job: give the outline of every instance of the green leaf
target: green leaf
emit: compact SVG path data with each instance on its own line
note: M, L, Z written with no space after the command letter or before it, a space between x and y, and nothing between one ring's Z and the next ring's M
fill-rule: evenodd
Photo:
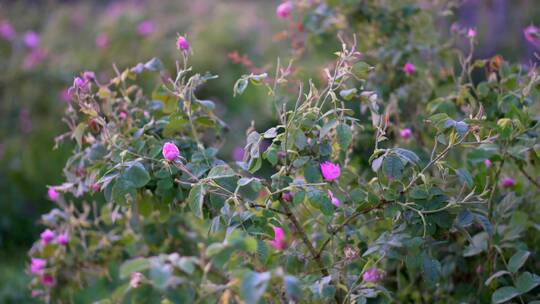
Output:
M372 161L371 166L371 167L374 172L378 172L383 162L385 156L380 156Z
M132 200L136 198L136 190L133 186L131 182L121 177L114 184L112 188L112 192L111 194L113 199L115 203L123 205L127 205L128 201L128 198Z
M142 164L138 162L135 162L134 164L127 168L123 174L123 179L124 179L130 182L134 188L140 188L145 186L150 180L150 175Z
M396 153L399 157L408 162L412 164L417 164L420 162L420 158L412 151L406 149L400 148L396 148L391 150Z
M196 216L202 219L203 218L203 214L202 210L204 199L205 194L205 190L204 185L200 184L197 184L192 187L188 196L187 201L191 210L193 211Z
M120 266L119 273L120 278L123 279L128 278L132 273L137 272L141 272L146 270L150 267L150 263L148 259L144 258L137 258L130 260L126 261Z
M385 157L383 161L383 169L388 178L393 179L398 179L402 176L402 172L404 167L402 162L400 158L396 156L392 155Z
M341 124L336 127L336 132L339 145L341 149L345 151L348 147L352 141L352 133L351 129L348 125L344 124Z
M230 177L234 176L237 174L227 165L217 165L219 166L214 166L210 171L207 177L210 178L214 179Z
M496 290L492 295L492 303L496 304L499 303L503 303L519 295L520 293L516 288L507 286L506 287L502 287Z
M439 261L431 257L426 253L423 253L422 264L422 272L424 276L425 281L429 286L434 287L439 280L441 273L441 265Z
M520 293L523 294L528 292L533 289L537 286L540 285L540 276L538 276L529 272L525 272L521 274L520 274L516 280L516 286Z
M521 250L519 250L512 256L508 262L507 268L510 272L515 273L522 267L528 258L530 254L530 252Z
M498 271L492 275L485 281L485 285L487 286L495 279L504 275L509 274L511 273L505 270L500 270L502 271Z
M265 291L268 285L271 276L270 272L256 273L258 272L248 272L243 278L241 283L240 290L240 295L243 300L248 304L255 304L259 302Z

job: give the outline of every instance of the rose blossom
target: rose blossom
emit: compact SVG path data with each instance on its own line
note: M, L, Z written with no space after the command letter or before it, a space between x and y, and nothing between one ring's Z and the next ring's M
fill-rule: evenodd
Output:
M54 284L54 277L46 274L41 277L41 283L46 286L50 286Z
M153 33L155 29L155 25L153 21L149 20L145 20L138 24L137 29L137 33L141 36L148 36Z
M501 182L502 186L506 188L509 188L514 186L515 184L515 182L513 178L509 177L504 177Z
M68 232L64 232L59 235L58 234L57 241L60 245L67 245L69 242L69 236Z
M30 272L35 274L41 272L45 267L47 262L45 259L37 258L31 258Z
M284 233L281 227L273 227L275 236L274 238L270 243L271 246L278 250L284 250L286 246L286 243L284 239Z
M190 46L187 40L184 36L178 36L176 43L177 50L178 49L182 51L186 51L188 50Z
M278 6L276 10L276 16L281 19L286 19L291 15L293 8L293 4L289 1L285 1L287 2L284 2L279 5Z
M56 190L54 187L49 187L47 192L48 196L48 198L52 201L57 201L59 199L60 195Z
M24 34L23 41L25 46L32 49L38 47L40 42L40 36L36 33L33 31L28 31Z
M14 29L12 25L7 21L2 21L0 24L0 37L6 40L10 41L14 39L16 34Z
M47 229L41 233L40 236L42 243L46 245L47 244L48 244L55 239L55 235L54 231L50 230L51 229Z
M409 76L413 74L416 70L414 64L407 62L403 67L403 72Z
M406 140L410 138L412 134L412 133L411 129L407 128L403 128L405 129L400 130L400 134L401 138L405 139Z
M168 142L164 144L162 150L163 157L169 161L172 161L179 157L180 153L178 148L174 143Z
M320 164L320 168L322 172L324 179L328 181L332 181L338 179L340 175L341 171L339 164L334 164L331 162L327 161Z
M492 161L490 159L486 159L485 161L484 159L484 165L488 168L492 166Z

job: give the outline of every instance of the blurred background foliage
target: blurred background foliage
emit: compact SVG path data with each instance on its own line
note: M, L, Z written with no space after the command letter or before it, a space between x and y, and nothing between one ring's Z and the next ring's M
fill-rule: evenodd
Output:
M332 10L321 4L314 12L300 16L292 22L278 20L274 13L279 1L214 0L181 1L177 0L142 1L7 1L0 4L0 137L0 303L18 303L31 301L26 290L27 279L24 268L27 262L26 251L40 230L38 217L53 205L46 198L46 186L59 183L62 179L62 168L72 147L63 145L53 152L54 138L67 130L61 118L68 101L65 91L77 74L85 70L99 71L98 79L106 79L115 73L112 62L119 70L157 56L171 69L179 55L173 43L178 34L186 35L197 54L192 63L197 70L219 74L219 78L199 93L200 98L213 100L217 106L217 113L230 126L223 159L234 159L235 147L242 146L246 128L251 124L250 118L256 118L256 126L262 130L271 124L272 106L262 103L264 90L249 89L242 96L232 99L232 87L237 78L244 74L266 72L279 56L284 63L295 57L306 70L298 74L302 77L320 79L322 71L317 69L333 58L329 55L340 47L335 32L345 27L356 32L361 50L368 52L384 52L385 42L381 42L376 32L363 29L377 22L388 25L377 27L388 33L397 30L398 23L386 18L391 15L369 10L371 1L343 0L348 20L333 20L332 24L320 23L329 20L325 14ZM511 61L529 64L539 60L534 56L535 46L526 43L521 30L530 24L540 24L540 7L535 0L462 0L454 15L442 19L439 3L448 1L399 1L402 9L409 3L431 10L433 14L425 14L421 18L435 18L439 28L424 28L420 35L406 39L391 47L403 57L415 52L436 51L443 45L421 44L438 31L450 37L451 24L455 22L465 28L477 28L479 41L475 57L488 58L498 54ZM390 60L395 59L396 53L376 53L375 58ZM28 46L33 43L29 31L35 32L40 37L36 46ZM321 1L298 1L299 7ZM415 90L422 96L422 83ZM419 17L417 27L422 28L423 21ZM392 84L386 78L377 83ZM5 24L12 26L11 35ZM397 89L389 86L386 93Z

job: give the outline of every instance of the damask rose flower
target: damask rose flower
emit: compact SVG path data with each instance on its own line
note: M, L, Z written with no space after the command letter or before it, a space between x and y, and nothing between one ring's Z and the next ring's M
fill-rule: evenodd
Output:
M286 244L284 231L279 227L273 227L275 236L273 240L269 242L271 246L278 250L283 250L285 249L287 244Z
M331 162L327 161L320 164L320 168L323 176L326 181L332 181L337 179L340 177L341 171L339 164L335 164Z
M510 188L514 186L515 184L515 180L513 178L509 177L504 177L501 181L502 186L506 188Z
M45 286L49 286L53 285L55 281L53 276L46 274L41 277L41 283Z
M411 129L407 128L403 128L405 129L400 130L400 135L402 139L406 140L410 138L412 134L412 133Z
M492 166L492 161L490 159L486 159L485 161L484 159L484 165L488 168Z
M178 148L174 143L168 142L163 145L162 152L164 158L169 161L172 161L179 157L180 153Z
M293 4L289 1L288 1L281 3L276 9L276 16L280 19L287 19L291 14L293 10Z
M42 243L46 245L47 244L51 243L54 239L56 235L55 232L49 229L47 229L41 233L40 236Z
M180 36L177 38L176 45L177 49L181 51L188 51L190 46L188 41L187 40L184 36Z
M37 258L31 258L30 272L34 274L39 273L45 268L47 262L45 259Z

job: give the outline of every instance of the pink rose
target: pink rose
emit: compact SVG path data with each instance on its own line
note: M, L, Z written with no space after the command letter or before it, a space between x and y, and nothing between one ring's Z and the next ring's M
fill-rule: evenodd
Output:
M514 186L515 184L515 182L513 178L509 177L504 177L501 182L502 186L506 188L509 188Z
M291 14L293 10L293 4L289 1L285 1L287 2L284 2L279 5L278 6L276 10L276 16L281 19L287 19Z
M55 281L53 276L46 274L41 277L41 283L46 286L50 286L54 284Z
M412 133L411 129L407 128L403 128L405 129L400 130L400 134L401 138L405 139L406 140L410 138L412 134Z
M372 267L364 272L362 275L363 280L366 282L371 282L373 283L378 282L381 278L382 277L380 272L374 267Z
M492 166L492 161L490 159L486 159L485 161L484 159L484 165L488 168Z
M402 70L403 68L404 73L408 75L409 76L413 74L416 70L414 64L408 62L403 66Z
M274 238L270 243L271 246L278 250L284 250L286 247L286 242L284 239L285 236L283 231L282 228L278 227L273 227L275 236Z
M467 32L467 37L471 39L475 38L476 34L476 30L472 28L469 28Z
M162 152L164 158L169 161L174 161L175 159L179 157L180 153L178 148L174 143L168 142L163 145Z
M334 206L339 207L341 204L340 200L334 196L333 192L330 190L328 190L328 194L330 199L331 199L331 202Z
M189 50L190 45L189 44L187 40L184 36L178 36L176 43L176 46L178 50L185 51Z
M57 240L58 244L63 245L67 245L69 242L69 236L68 232L65 232L58 235Z
M341 171L339 164L334 164L331 162L327 161L320 164L320 168L323 176L325 180L330 181L332 181L338 179L340 175Z
M24 45L28 48L32 49L38 47L40 43L40 36L36 33L32 31L28 31L24 34L23 41Z
M41 233L40 236L41 240L44 245L48 244L53 241L56 235L55 236L55 232L49 229L47 229Z
M60 195L56 190L54 187L49 187L47 192L49 200L53 201L57 201L59 199Z
M97 192L100 191L101 188L100 184L96 183L95 182L92 186L92 190L93 192Z
M34 274L39 273L45 268L47 262L45 259L37 258L31 258L30 272Z

